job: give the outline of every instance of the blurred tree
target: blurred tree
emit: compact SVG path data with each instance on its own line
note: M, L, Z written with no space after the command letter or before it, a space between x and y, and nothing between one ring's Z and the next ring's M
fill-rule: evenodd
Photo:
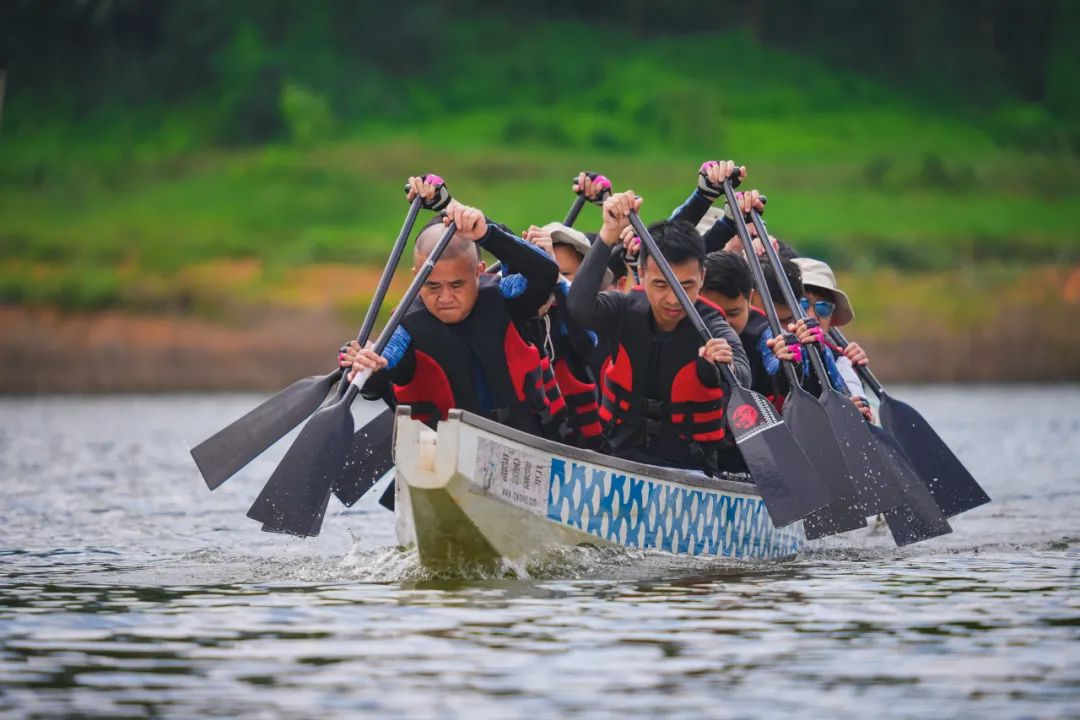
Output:
M506 101L556 92L578 97L593 87L595 65L630 53L636 41L741 30L765 46L808 55L839 68L855 69L903 86L915 96L977 112L1018 102L1045 107L1046 126L1076 134L1080 90L1074 80L1080 68L1080 4L1071 0L910 0L867 4L861 0L715 0L706 5L688 0L617 5L552 0L542 5L506 5L490 0L421 0L395 4L365 0L257 0L148 2L141 0L8 0L0 3L0 67L8 70L8 127L51 121L76 123L95 115L123 124L135 108L160 117L180 106L214 107L211 131L219 141L248 142L283 137L287 131L280 98L285 76L325 99L331 113L346 123L360 118L394 120L422 108L459 110L493 94ZM536 29L554 24L574 30L571 43L553 37L542 58L533 57ZM738 72L740 58L717 49L712 70L718 71L728 63Z

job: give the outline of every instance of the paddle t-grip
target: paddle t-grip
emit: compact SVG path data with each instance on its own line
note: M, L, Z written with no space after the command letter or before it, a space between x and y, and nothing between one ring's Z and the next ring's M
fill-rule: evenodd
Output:
M717 161L707 161L699 167L698 182L698 189L709 198L714 200L724 193L723 185L715 185L709 179L707 173L707 169ZM732 188L736 188L741 184L743 167L741 166L736 166L736 173L728 178L731 183Z
M586 177L594 182L594 187L599 187L599 194L595 197L586 197L587 201L597 204L601 204L612 192L612 183L606 176L593 172L585 172ZM584 189L578 185L574 192L584 198ZM577 180L577 176L572 181L576 186Z
M430 201L425 199L421 199L421 206L425 209L436 211L440 211L446 208L452 199L444 181L440 176L430 173L423 176L424 182L436 185L436 194ZM404 188L406 194L412 189L407 183Z
M578 177L573 178L572 182L575 187L576 198L565 218L563 224L569 227L573 226L581 211L587 201L600 205L611 193L612 187L610 181L605 176L592 172L585 172L584 174L601 188L598 196L594 198L587 198L584 193L584 189L576 185Z

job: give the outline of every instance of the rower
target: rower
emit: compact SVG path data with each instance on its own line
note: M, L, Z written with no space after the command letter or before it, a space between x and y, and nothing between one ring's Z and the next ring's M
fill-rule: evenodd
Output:
M852 400L868 420L873 422L873 414L865 395L865 391L854 366L869 364L867 353L856 343L852 342L842 349L832 342L828 334L831 326L841 327L854 319L854 312L847 295L838 286L832 268L820 260L808 258L796 258L793 262L798 266L802 275L804 290L800 295L800 302L808 316L807 321L800 320L791 327L802 344L818 343L822 346L826 367L837 376L832 378L834 387L851 395Z
M611 339L613 355L603 370L600 414L614 455L657 465L701 469L713 475L720 469L718 456L729 448L724 421L725 390L712 363L727 363L741 383L750 385L750 367L740 340L717 308L697 298L703 282L705 252L703 240L690 223L666 221L650 228L659 247L714 337L704 344L659 270L644 253L638 262L642 286L627 293L599 292L612 249L642 201L630 191L610 196L603 205L604 222L597 241L588 252L569 293L569 310L574 319L591 330L604 329Z
M552 222L540 228L532 227L524 234L526 240L552 254L559 266L561 277L554 290L551 302L545 306L531 324L533 342L539 345L550 363L550 377L555 383L566 407L564 430L559 434L566 443L597 450L603 449L605 445L598 413L599 409L595 376L589 368L588 359L597 346L597 334L579 326L567 312L567 299L572 280L591 246L585 234L562 223ZM546 373L544 386L549 387L551 383ZM605 284L609 284L610 271L605 276Z
M376 371L364 386L364 397L411 406L413 417L434 426L453 408L460 408L534 434L540 434L552 404L544 388L540 349L523 339L522 326L548 301L558 276L558 267L550 258L487 219L481 211L452 201L443 219L427 225L416 238L413 273L423 264L442 234L444 224L456 222L457 231L419 292L420 301L411 308L390 340L382 356L351 342L345 363L351 362L354 373L365 368ZM484 272L478 249L482 246L515 272L503 278ZM419 178L410 178L410 199L416 195L433 196L435 188Z
M779 409L789 390L788 381L780 369L780 360L794 360L792 350L786 347L783 338L774 338L765 313L751 303L755 291L751 269L741 253L714 250L706 256L704 285L700 295L718 306L733 329L738 333L749 360L753 377L751 389L766 397ZM771 269L766 275L769 293L781 317L791 321L792 314L785 304ZM783 261L785 273L796 289L796 293L801 294L802 285L797 267L789 261Z

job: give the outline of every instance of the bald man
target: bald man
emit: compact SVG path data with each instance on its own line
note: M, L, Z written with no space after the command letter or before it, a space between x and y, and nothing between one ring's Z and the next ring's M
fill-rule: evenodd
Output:
M453 408L460 408L539 435L551 411L552 401L542 383L541 352L524 338L522 326L546 304L558 279L558 265L544 253L487 220L481 211L451 201L444 219L431 222L417 235L413 273L423 264L451 220L458 229L421 289L418 299L390 340L382 356L352 343L346 355L355 372L366 367L375 371L363 390L365 396L411 406L413 417L433 426ZM478 251L482 246L508 267L514 268L515 274L502 278L485 273ZM431 195L435 189L418 178L410 178L410 199L417 193Z

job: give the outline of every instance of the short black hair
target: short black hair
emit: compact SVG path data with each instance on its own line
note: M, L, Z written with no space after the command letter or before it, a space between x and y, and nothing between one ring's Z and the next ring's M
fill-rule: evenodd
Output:
M694 259L704 268L706 255L704 241L693 224L683 220L656 222L648 228L659 250L667 261L671 264L681 264ZM644 261L648 256L647 248L643 244L640 251L639 262L639 267L644 267Z
M789 260L781 258L781 267L789 282L796 299L804 294L801 271L797 265ZM770 295L774 303L787 304L772 266L766 259L761 263Z
M728 298L749 297L753 288L753 277L749 265L742 255L721 250L709 253L705 260L705 279L703 289L709 291L716 292Z
M800 256L798 252L793 247L781 240L777 239L778 250L777 250L779 257L783 260L791 260Z

